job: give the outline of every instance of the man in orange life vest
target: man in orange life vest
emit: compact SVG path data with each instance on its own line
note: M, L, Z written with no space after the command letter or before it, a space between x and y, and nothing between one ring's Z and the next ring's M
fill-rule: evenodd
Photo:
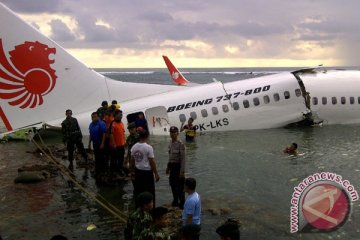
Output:
M125 139L124 126L121 120L123 115L121 110L117 109L114 114L114 120L110 125L110 145L112 154L111 155L110 171L112 175L117 174L119 174L124 175L123 168L125 149Z

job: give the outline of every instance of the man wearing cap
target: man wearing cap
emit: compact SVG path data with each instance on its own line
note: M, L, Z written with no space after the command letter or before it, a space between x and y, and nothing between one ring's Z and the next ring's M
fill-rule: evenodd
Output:
M126 227L125 226L124 232L125 238L126 240L139 239L141 232L149 228L152 222L152 217L150 213L150 212L153 208L153 196L151 193L147 192L142 192L144 193L139 194L137 198L136 199L138 207L135 212L134 212L129 216Z
M118 104L117 100L112 100L112 105L110 105L115 107L115 109L120 109L121 105L120 107L120 104Z
M222 239L227 240L239 240L240 238L240 236L239 225L237 221L230 219L229 218L226 222L216 229L216 231Z
M100 119L104 119L105 114L108 108L108 102L104 100L103 102L102 100L101 107L97 109L97 112L100 118Z
M139 240L170 240L171 238L169 233L165 230L168 224L168 219L167 217L168 209L164 207L157 207L152 210L152 214L153 222L149 229L145 229L140 235Z
M166 174L169 174L169 181L171 188L173 197L172 206L177 206L182 210L185 200L185 194L183 190L184 189L185 171L185 147L183 143L178 139L179 129L173 125L170 129L170 134L171 140L168 147L169 159L166 171Z

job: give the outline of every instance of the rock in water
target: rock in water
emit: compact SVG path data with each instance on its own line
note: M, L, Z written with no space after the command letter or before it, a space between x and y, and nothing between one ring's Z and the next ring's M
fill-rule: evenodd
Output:
M22 171L24 172L20 172L18 176L14 181L16 183L34 183L42 181L46 180L45 179L45 177L42 172L32 171Z

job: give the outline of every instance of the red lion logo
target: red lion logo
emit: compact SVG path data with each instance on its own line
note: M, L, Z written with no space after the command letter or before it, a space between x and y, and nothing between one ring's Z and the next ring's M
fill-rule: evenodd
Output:
M2 44L2 39L0 39L0 98L8 100L8 103L13 106L18 106L23 109L28 108L35 108L35 107L43 104L43 96L52 91L56 82L56 71L49 66L56 61L49 59L49 55L57 53L55 48L50 48L46 45L39 42L31 42L27 41L20 45L15 46L15 49L9 52L11 63L8 60L4 52Z

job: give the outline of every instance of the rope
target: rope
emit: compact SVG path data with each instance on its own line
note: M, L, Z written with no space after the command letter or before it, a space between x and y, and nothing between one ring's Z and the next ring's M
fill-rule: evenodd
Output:
M82 184L76 179L75 175L68 170L65 166L58 162L52 153L52 151L47 147L39 133L36 134L38 135L42 145L46 148L49 153L49 154L36 142L33 137L32 141L39 150L52 162L58 167L62 174L72 181L82 192L101 206L106 210L117 218L124 223L128 222L127 221L127 215L119 210L119 209L106 200L106 199L99 194L90 191L84 188Z

